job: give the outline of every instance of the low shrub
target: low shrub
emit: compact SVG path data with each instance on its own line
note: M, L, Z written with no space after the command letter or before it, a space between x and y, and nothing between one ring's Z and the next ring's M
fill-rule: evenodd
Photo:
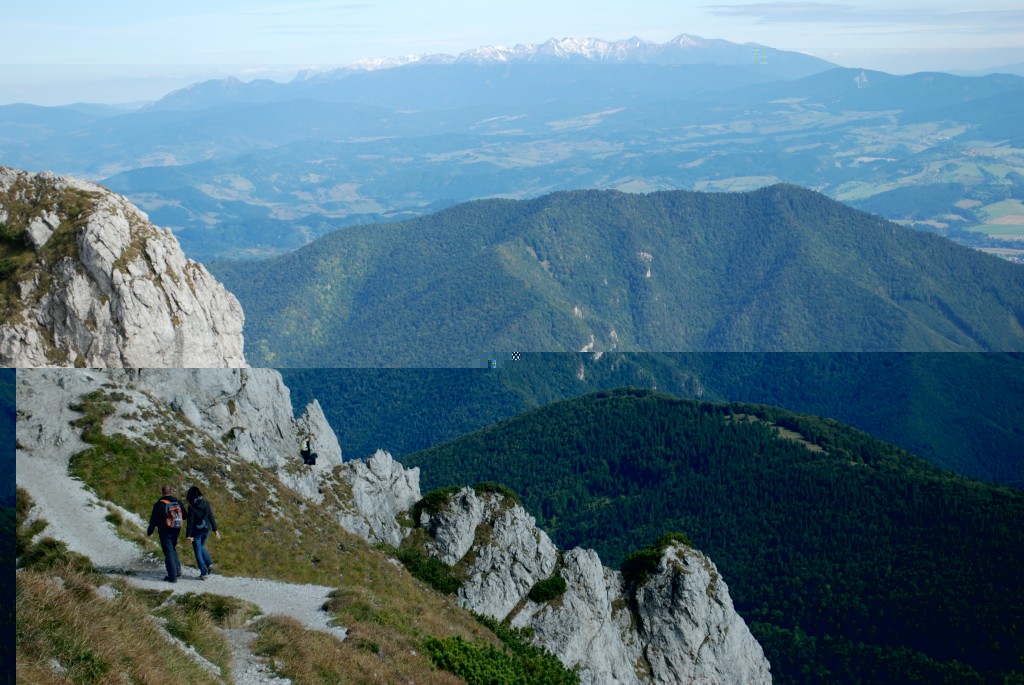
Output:
M567 588L567 584L564 578L560 574L550 578L539 581L531 588L528 595L531 600L539 603L555 599L563 594Z
M447 594L454 594L462 585L462 580L453 575L450 567L439 560L430 556L421 550L413 548L407 548L398 551L397 558L409 571L413 576L429 585L440 592Z
M418 525L421 513L425 511L432 516L438 514L448 503L453 495L462 489L458 486L450 486L431 491L414 505L412 511L413 517L413 521Z
M487 493L493 493L498 494L509 500L515 504L521 505L521 501L517 494L509 487L494 482L484 481L473 486L474 491L479 495Z
M627 580L643 584L651 573L656 571L661 558L665 550L674 543L679 543L692 548L693 544L686 534L676 532L663 535L652 545L630 554L621 565L621 571Z
M548 685L579 685L579 675L568 669L550 652L529 642L530 632L505 626L492 619L478 615L476 619L496 633L505 648L499 649L489 644L469 642L458 636L442 638L427 637L424 647L436 666L463 678L470 685L532 685L539 682Z

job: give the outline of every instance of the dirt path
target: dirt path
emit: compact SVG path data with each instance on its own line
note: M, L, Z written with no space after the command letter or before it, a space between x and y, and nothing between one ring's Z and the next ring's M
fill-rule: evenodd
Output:
M35 503L33 515L49 522L42 535L64 541L71 550L86 555L100 570L108 570L137 587L187 593L228 595L253 603L266 615L291 616L308 628L329 633L343 639L347 633L343 627L329 625L329 614L321 610L332 588L318 585L302 585L256 578L224 576L215 573L205 581L198 581L198 569L187 566L188 545L179 546L183 564L183 577L175 584L164 582L163 559L145 558L137 546L118 537L112 524L105 520L109 512L106 505L85 489L82 482L68 476L68 464L72 455L87 447L70 423L78 415L66 408L67 401L55 402L43 392L26 392L19 384L18 404L16 484L27 491ZM288 682L272 675L246 648L250 639L228 630L239 666L232 668L237 683L283 683ZM70 378L75 387L60 387L62 394L77 396L98 387L103 379L84 373ZM122 515L144 525L135 515L118 508Z

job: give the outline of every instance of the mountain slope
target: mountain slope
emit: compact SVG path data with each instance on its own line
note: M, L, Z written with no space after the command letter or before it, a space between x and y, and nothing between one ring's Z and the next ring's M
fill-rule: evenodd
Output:
M357 669L359 677L344 677L331 665L320 680L368 682L374 670L387 682L452 682L434 675L431 665L465 676L469 684L533 682L601 684L612 676L627 685L669 685L677 672L694 672L723 683L771 683L764 654L737 613L713 563L689 544L660 546L649 583L603 567L593 550L562 555L508 491L484 484L443 502L436 492L421 499L418 469L406 470L385 452L342 463L336 437L314 402L295 420L288 389L271 369L164 369L120 370L35 369L18 371L18 477L57 543L33 542L41 526L19 534L19 564L40 572L70 551L86 555L108 573L133 575L127 584L154 591L164 587L160 560L143 556L157 547L142 534L160 485L169 483L177 494L197 484L214 507L222 536L209 541L216 575L195 589L187 587L196 574L185 552L179 592L223 593L247 599L270 613L290 615L317 630L346 636L342 645L320 634L321 648L297 650L310 671L323 659ZM39 630L21 630L24 588L34 577L19 574L19 662L24 648L39 671L50 672L74 658L59 651L68 621L43 619ZM482 678L478 665L495 660L489 649L500 642L520 646L498 660L506 676ZM534 597L533 586L561 574L566 582L564 601ZM298 436L311 435L321 458L312 467L298 463ZM540 659L561 677L510 678L507 666L527 671ZM588 631L601 633L602 644L615 647L615 658L575 639ZM278 672L291 674L290 655L263 647ZM262 639L285 618L273 615L255 627ZM544 627L534 635L514 635L509 624ZM313 585L294 589L294 604L287 603L289 588L266 580ZM492 618L485 629L457 606ZM301 629L284 643L312 640L315 634ZM75 652L102 651L79 636ZM640 630L626 604L636 605L645 627ZM595 597L592 577L602 578L606 592ZM696 619L680 624L670 617L685 611ZM18 491L18 521L22 522L24 492ZM112 668L135 665L118 656ZM117 614L102 618L120 628ZM539 647L549 647L557 657L542 655ZM102 576L87 584L109 584ZM438 584L438 575L456 582Z
M159 107L117 115L70 108L0 109L0 155L10 166L78 175L127 194L159 224L171 227L192 258L250 258L283 253L339 227L418 216L453 203L491 197L530 198L554 191L586 188L646 191L666 189L745 190L781 181L811 187L850 203L894 191L947 188L931 212L882 199L874 211L973 246L999 247L1018 232L1011 218L1022 214L1016 203L1000 204L1020 195L1020 132L1016 122L1024 79L1007 75L973 78L936 74L893 75L856 69L832 68L790 81L783 53L771 52L767 63L751 63L757 46L730 45L731 58L716 56L716 41L692 40L693 63L589 61L581 55L613 55L620 49L602 41L552 41L549 51L581 57L524 62L511 53L543 54L539 45L484 50L470 61L414 59L397 68L361 67L302 76L291 83L212 81L177 92ZM654 50L643 41L626 41L628 50Z
M715 405L675 399L646 390L605 391L543 407L403 459L446 483L483 479L503 482L523 494L524 505L546 525L560 544L594 546L606 560L622 559L629 547L670 530L681 530L715 557L739 610L766 646L777 682L854 682L861 677L876 682L984 682L1005 671L1024 672L1024 637L1016 617L1024 605L1016 570L1022 561L1024 492L985 485L944 472L903 451L835 422L756 405Z
M468 203L409 222L344 229L283 258L255 264L210 264L210 268L241 300L248 316L246 332L251 355L260 364L279 366L412 365L469 365L487 349L531 351L617 350L798 351L913 351L1018 350L1024 348L1024 270L934 236L906 230L799 187L780 185L747 193L717 194L676 191L637 195L606 191L563 192L528 201L493 200Z

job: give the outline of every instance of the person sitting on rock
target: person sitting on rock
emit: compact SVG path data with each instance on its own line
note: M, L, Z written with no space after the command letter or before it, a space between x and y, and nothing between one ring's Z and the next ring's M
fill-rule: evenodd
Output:
M312 436L308 435L302 442L301 445L300 454L305 465L315 465L318 454L312 451Z

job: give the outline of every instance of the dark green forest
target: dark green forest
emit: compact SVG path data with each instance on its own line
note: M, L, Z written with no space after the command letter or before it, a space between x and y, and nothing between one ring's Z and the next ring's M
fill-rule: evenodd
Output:
M839 422L760 405L707 403L678 399L644 389L617 389L547 405L403 459L405 465L422 467L423 487L493 481L509 485L562 548L594 547L607 565L618 565L626 555L670 531L682 531L719 566L736 606L766 650L777 683L909 683L960 682L995 683L1024 677L1024 590L1019 578L1024 558L1024 493L960 477Z
M210 270L240 299L246 314L246 355L253 365L284 367L369 366L468 366L485 351L577 351L592 343L595 349L629 351L1016 351L1024 348L1024 269L936 236L906 229L798 186L778 185L746 193L566 191L527 201L487 200L465 203L416 220L342 229L284 257L264 262L209 263Z
M677 397L768 404L800 412L838 419L960 474L983 480L1021 486L1024 480L1024 357L1015 354L751 353L606 354L597 359L591 354L522 354L516 362L506 357L497 369L281 369L297 412L317 398L338 436L346 458L364 458L380 447L400 456L431 447L541 405L603 389L625 386L654 388Z

